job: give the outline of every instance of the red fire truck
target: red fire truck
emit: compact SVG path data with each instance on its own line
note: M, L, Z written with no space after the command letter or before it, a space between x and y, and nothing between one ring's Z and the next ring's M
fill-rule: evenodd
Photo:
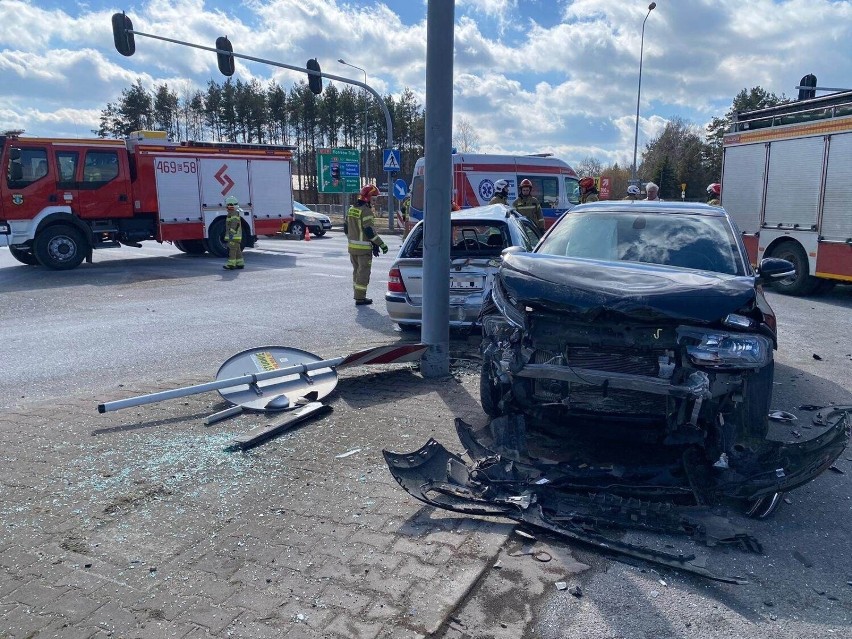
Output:
M0 164L5 170L5 179L0 179L0 235L6 235L12 256L24 264L45 266L54 269L71 269L92 256L92 250L123 245L139 247L142 240L170 241L181 251L192 254L208 252L222 258L228 253L224 238L225 198L235 196L244 212L243 244L252 247L258 235L274 235L293 219L291 156L293 146L168 141L164 132L136 132L124 140L88 139L58 139L0 136Z
M852 90L803 99L755 111L738 113L729 133L725 135L722 181L722 204L738 225L751 260L755 264L766 255L790 260L796 266L796 277L773 284L773 288L795 295L804 295L828 289L836 282L852 282Z

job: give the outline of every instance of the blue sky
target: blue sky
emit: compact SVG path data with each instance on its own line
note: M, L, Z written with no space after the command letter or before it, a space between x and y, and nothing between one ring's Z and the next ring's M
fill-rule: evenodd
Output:
M98 0L77 3L72 0L0 0L0 74L0 130L23 128L28 134L85 137L97 126L100 110L139 78L147 88L166 83L179 94L204 87L210 79L222 82L213 54L138 36L136 55L126 59L113 50L110 15L124 9L137 30L210 46L220 34L229 36L237 52L299 66L315 56L327 72L362 80L361 72L336 63L339 57L368 70L368 83L381 93L397 94L409 86L424 104L426 0L399 0L384 2L321 0L130 0L122 6ZM482 152L552 153L575 165L587 156L628 166L632 158L641 26L649 5L643 0L457 0L455 10L454 119L474 126ZM702 127L714 116L722 116L739 90L757 85L794 98L796 84L805 73L815 73L821 86L848 87L852 84L852 1L842 0L661 0L646 22L639 140L640 148L675 116ZM259 64L238 62L236 79L276 80L287 88L304 75Z

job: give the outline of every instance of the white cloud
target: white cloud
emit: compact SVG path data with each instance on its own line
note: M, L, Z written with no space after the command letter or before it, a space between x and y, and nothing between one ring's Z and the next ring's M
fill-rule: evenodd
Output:
M495 0L458 0L455 11L454 114L475 124L482 149L522 152L553 152L571 162L592 155L603 161L632 162L641 27L648 4L608 0L539 1ZM804 73L816 73L822 86L844 86L852 75L848 44L852 39L852 2L831 0L661 0L645 24L639 149L663 128L667 119L676 115L701 125L727 110L738 90L757 86L795 98L794 87ZM221 82L214 53L136 36L136 55L122 58L113 48L109 11L88 11L85 4L64 10L44 8L39 1L0 0L0 72L5 82L0 98L0 128L23 128L33 134L66 135L97 128L99 111L139 79L147 89L165 83L174 88L191 83L202 90L210 79ZM406 86L425 104L426 1L397 0L380 3L364 0L249 0L230 4L221 0L141 0L128 11L136 30L211 47L218 36L228 35L237 52L300 67L315 56L328 73L363 81L362 72L337 63L339 57L367 70L369 84L382 94L399 95ZM236 76L244 81L276 79L285 88L306 78L302 73L238 59Z

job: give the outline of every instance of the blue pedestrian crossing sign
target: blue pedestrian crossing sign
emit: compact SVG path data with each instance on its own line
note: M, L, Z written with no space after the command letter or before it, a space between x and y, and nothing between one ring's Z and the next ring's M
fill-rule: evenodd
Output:
M399 172L401 167L400 151L397 149L383 149L383 172L394 173Z
M407 184L404 179L398 179L394 182L393 189L393 194L396 199L401 201L405 199L408 189Z

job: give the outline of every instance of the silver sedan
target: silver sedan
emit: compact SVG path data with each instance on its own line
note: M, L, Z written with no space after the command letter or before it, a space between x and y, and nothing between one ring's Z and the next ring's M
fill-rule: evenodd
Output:
M466 209L451 214L451 262L448 274L450 281L450 325L456 327L470 326L477 323L483 301L490 290L493 279L502 261L501 253L505 248L516 246L530 252L539 240L539 233L534 224L514 210L499 204ZM404 330L418 330L422 321L423 236L423 221L414 227L402 246L389 272L388 289L385 297L389 317Z

